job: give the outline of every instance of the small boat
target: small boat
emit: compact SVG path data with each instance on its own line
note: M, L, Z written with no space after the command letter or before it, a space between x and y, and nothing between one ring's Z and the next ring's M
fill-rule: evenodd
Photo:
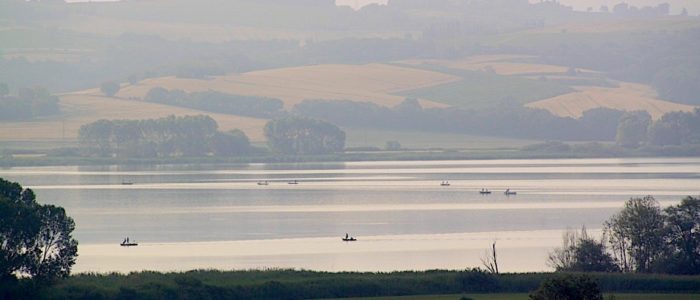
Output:
M297 180L292 180L294 181L289 181L288 184L291 185L297 185L299 184Z
M257 185L261 186L265 186L269 185L269 182L267 181L259 181L261 182L257 182Z
M512 191L509 189L507 189L504 193L504 195L509 196L517 195L517 192L513 191Z
M444 181L439 185L444 186L450 186L451 184L450 185L449 181Z
M128 181L122 181L122 183L120 184L125 185L132 185L135 183Z
M123 241L120 245L120 246L125 247L133 247L138 246L138 243L131 241L130 241L128 237L127 238L123 240Z
M342 238L342 241L347 242L353 242L358 240L354 237L349 236L346 232L346 234L344 238Z
M486 189L483 189L478 192L482 195L490 195L492 192L490 190Z

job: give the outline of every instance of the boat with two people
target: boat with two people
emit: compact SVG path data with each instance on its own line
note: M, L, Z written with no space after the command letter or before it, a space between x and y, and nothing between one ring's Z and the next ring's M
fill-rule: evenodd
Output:
M354 237L349 236L349 235L350 234L346 233L344 238L342 238L342 241L347 242L353 242L358 240Z
M489 195L493 193L490 190L483 188L478 192L482 195Z
M451 184L450 185L449 181L442 181L440 185L444 187L450 186Z
M133 241L130 241L129 237L126 237L120 245L120 246L125 247L131 247L138 246L139 244Z

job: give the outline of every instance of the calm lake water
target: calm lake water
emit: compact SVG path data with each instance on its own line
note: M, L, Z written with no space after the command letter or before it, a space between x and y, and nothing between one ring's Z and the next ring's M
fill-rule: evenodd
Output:
M585 226L595 234L600 233L601 224L621 207L629 197L653 195L665 206L677 203L685 195L700 195L700 158L649 159L601 159L371 162L304 164L199 165L182 166L54 167L0 169L0 176L34 189L40 202L62 205L76 222L75 236L80 242L78 263L73 270L80 272L154 270L165 271L201 268L230 269L266 268L299 268L334 271L389 271L393 270L456 269L480 266L480 259L493 241L497 242L501 270L506 271L547 271L546 254L560 244L562 232L567 228ZM139 247L125 248L118 245L126 235L140 243ZM346 234L357 236L358 242L344 243L339 239ZM493 195L483 196L477 192L482 188L492 189ZM504 196L503 191L508 188L518 192L516 196ZM258 185L258 181L269 181L267 186ZM449 179L449 188L439 185Z

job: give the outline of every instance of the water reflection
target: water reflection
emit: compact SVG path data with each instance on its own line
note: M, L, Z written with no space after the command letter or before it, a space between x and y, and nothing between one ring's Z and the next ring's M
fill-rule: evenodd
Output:
M40 201L64 206L77 223L76 236L80 243L80 258L76 269L84 271L177 270L200 268L300 267L323 270L374 270L456 268L479 265L478 259L494 238L502 239L504 268L513 271L535 271L545 269L546 252L558 244L562 229L584 225L594 231L630 197L652 194L664 205L674 204L684 195L700 195L700 158L655 158L645 159L434 161L277 164L213 165L186 165L14 168L0 171L0 176L35 189ZM136 238L144 246L127 250L113 247L126 235ZM360 238L358 245L346 245L338 240L347 231ZM200 255L197 249L207 246L216 249L209 255ZM483 187L495 192L483 197L478 192ZM505 189L517 191L517 197L503 195ZM255 184L262 180L270 182L266 187ZM439 186L443 180L449 180L450 187ZM124 255L129 256L129 263L123 264Z

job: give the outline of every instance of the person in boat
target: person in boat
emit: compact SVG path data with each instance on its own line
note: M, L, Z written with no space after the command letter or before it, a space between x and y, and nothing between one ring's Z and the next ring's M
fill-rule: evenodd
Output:
M345 235L345 238L346 240L349 239L349 236L347 232Z

